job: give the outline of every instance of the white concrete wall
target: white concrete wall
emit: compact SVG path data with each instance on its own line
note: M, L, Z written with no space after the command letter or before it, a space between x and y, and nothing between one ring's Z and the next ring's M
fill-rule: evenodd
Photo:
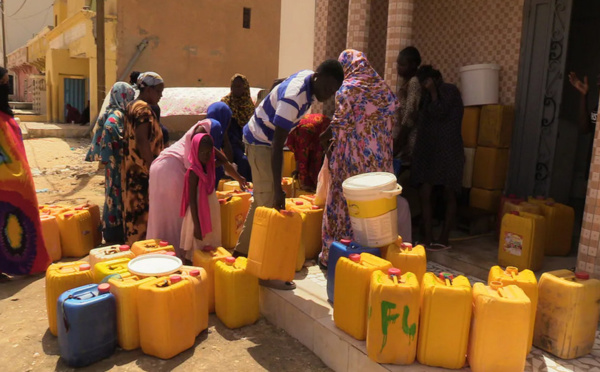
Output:
M281 22L280 35L279 66L278 77L285 77L300 70L313 68L314 33L315 21L315 0L281 0Z

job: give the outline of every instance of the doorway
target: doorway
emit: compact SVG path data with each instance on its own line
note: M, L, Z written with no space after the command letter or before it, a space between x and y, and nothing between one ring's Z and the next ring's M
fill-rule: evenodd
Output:
M67 105L69 105L77 109L81 115L84 111L86 104L86 80L83 78L64 78L64 98L65 120L67 117L66 109Z

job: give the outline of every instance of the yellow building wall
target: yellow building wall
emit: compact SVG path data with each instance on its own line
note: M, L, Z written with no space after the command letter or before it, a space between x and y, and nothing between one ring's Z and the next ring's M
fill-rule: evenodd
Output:
M175 7L173 2L162 0L129 0L117 2L118 18L117 32L118 44L117 57L118 75L121 76L136 51L136 46L146 37L150 43L133 67L136 71L155 71L163 76L167 86L229 86L231 76L236 73L241 73L247 76L252 87L270 87L274 79L278 76L279 60L279 43L281 0L250 0L238 1L178 0ZM251 8L251 29L242 28L244 7Z
M47 120L53 122L64 122L65 118L64 113L64 78L80 78L85 79L89 78L89 64L87 59L83 58L71 58L68 49L51 49L47 51L46 62L47 102L48 111L47 114Z

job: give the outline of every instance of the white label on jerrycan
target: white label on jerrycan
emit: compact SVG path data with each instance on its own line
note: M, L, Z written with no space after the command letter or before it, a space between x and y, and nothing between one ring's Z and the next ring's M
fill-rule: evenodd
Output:
M396 241L398 236L397 231L398 218L396 209L378 217L366 218L362 218L350 217L354 235L354 240L360 245L368 247L380 247L388 245Z

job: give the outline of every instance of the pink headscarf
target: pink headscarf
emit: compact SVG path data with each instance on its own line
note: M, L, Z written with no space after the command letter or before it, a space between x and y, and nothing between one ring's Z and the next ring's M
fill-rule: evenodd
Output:
M161 152L158 158L162 158L171 157L175 158L181 161L183 165L186 169L190 167L189 156L191 145L192 138L194 137L194 133L197 127L199 126L203 127L206 133L210 133L212 123L209 119L205 119L200 121L195 124L186 132L184 136L175 143L170 146Z
M212 231L212 227L208 197L214 191L215 185L215 160L214 147L212 147L210 159L206 164L206 173L202 164L198 159L198 149L202 139L210 134L200 133L192 137L188 158L190 165L186 173L180 213L181 217L185 216L189 203L189 190L188 185L190 172L194 172L199 177L198 190L198 216L203 236Z

